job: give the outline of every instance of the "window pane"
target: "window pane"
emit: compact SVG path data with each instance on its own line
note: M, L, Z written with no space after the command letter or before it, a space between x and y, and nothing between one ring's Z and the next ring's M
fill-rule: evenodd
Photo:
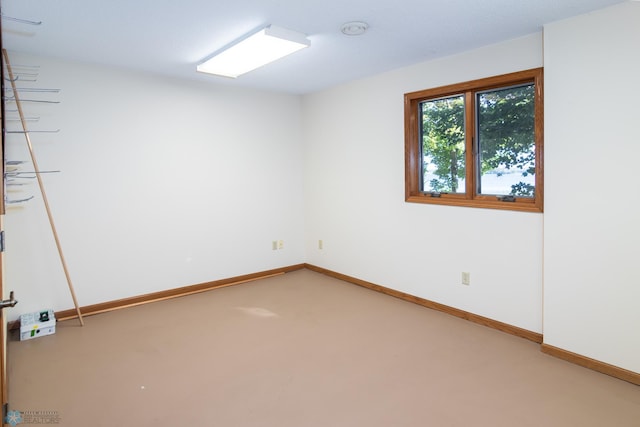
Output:
M478 148L480 155L478 159L478 193L494 195L511 195L521 197L534 197L535 191L534 89L534 84L477 93L477 111L478 127L477 132Z
M451 97L425 101L420 104L422 120L421 134L423 167L422 174L423 192L432 192L465 193L465 146L464 95Z

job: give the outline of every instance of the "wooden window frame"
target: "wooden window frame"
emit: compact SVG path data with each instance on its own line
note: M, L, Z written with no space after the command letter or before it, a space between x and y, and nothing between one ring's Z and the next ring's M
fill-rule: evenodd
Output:
M404 94L405 138L405 202L458 206L533 212L543 212L543 68L527 70L409 93ZM534 197L515 197L515 201L502 201L497 196L478 194L476 190L476 154L473 148L473 141L476 126L475 95L478 92L523 84L534 83L534 128L535 150L535 190ZM466 169L465 194L442 193L434 197L433 193L421 191L421 170L423 163L421 156L420 126L421 122L420 104L428 100L453 96L465 95L465 157Z

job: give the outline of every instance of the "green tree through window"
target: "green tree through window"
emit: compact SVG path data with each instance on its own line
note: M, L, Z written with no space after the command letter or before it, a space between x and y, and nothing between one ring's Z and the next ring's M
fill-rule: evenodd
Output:
M531 211L542 211L542 153L543 135L542 68L405 94L405 170L406 200L410 202L443 204Z
M535 197L535 184L534 91L534 84L528 85L484 92L476 95L477 103L479 160L480 164L480 176L478 188L478 192L482 194L509 195L527 197ZM492 190L488 189L484 190L483 181L493 175L498 178L508 175L515 175L520 178L517 183L507 183Z
M449 98L426 101L421 104L422 112L423 168L424 191L447 192L457 193L459 189L459 182L465 178L465 140L464 117L464 96L458 96ZM464 192L464 185L461 191Z

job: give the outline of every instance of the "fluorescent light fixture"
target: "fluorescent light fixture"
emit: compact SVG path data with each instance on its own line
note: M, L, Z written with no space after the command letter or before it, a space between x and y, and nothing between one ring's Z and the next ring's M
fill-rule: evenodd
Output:
M212 74L234 78L309 46L310 42L304 34L271 25L256 32L215 54L211 58L197 66L197 71Z

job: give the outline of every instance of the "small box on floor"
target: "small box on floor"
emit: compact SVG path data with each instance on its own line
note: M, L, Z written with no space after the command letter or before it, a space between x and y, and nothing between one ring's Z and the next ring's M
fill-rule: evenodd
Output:
M36 338L42 336L50 335L55 333L56 323L55 315L53 310L42 310L42 311L20 315L20 341Z

